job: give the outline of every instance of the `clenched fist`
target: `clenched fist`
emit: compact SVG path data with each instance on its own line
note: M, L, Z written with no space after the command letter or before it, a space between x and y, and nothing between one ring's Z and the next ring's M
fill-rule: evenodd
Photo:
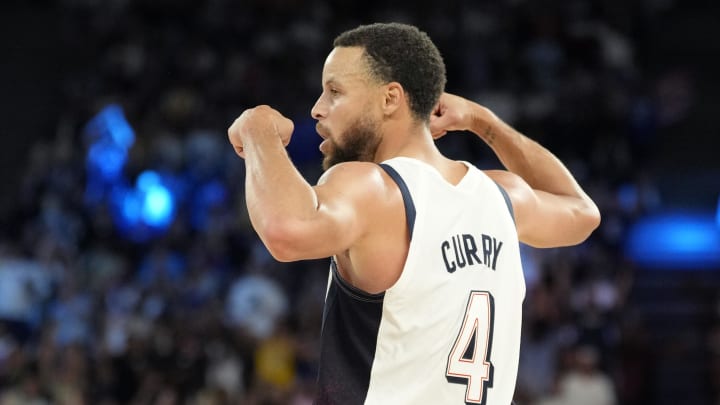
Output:
M233 123L228 130L228 138L234 149L239 156L244 158L244 144L251 141L252 138L276 136L280 138L284 146L288 146L294 127L293 122L274 109L266 105L259 106L245 110Z
M472 123L473 103L461 97L448 93L443 93L440 98L439 102L432 114L430 118L430 130L434 140L443 136L449 131L460 131L469 129Z

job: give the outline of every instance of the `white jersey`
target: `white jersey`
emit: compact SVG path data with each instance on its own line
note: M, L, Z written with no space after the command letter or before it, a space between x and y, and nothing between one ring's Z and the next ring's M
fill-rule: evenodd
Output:
M324 311L320 368L316 404L379 404L463 404L508 405L512 402L517 373L521 327L521 308L525 293L517 233L507 195L496 183L468 162L468 172L456 186L448 183L434 167L415 159L400 157L386 161L381 165L398 185L403 195L410 236L408 256L399 280L382 294L369 294L354 287L340 277L333 261Z

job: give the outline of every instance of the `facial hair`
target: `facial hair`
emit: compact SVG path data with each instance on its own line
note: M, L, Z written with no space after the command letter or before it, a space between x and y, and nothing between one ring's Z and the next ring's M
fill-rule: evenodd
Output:
M329 150L323 160L323 169L327 170L331 167L339 163L353 161L364 161L368 162L373 161L381 139L379 132L379 125L364 117L360 117L347 128L339 137L342 141L342 145L331 138L326 139L330 142Z

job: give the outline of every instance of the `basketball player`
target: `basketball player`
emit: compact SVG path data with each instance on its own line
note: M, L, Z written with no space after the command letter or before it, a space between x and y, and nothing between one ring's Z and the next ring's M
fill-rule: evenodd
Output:
M441 56L429 37L414 27L398 24L376 24L359 27L338 36L323 68L321 94L311 112L316 121L326 170L316 186L309 185L292 164L285 150L293 129L292 122L266 105L247 110L229 127L229 138L237 153L246 160L246 201L253 226L273 256L281 261L331 257L331 268L324 312L316 404L510 404L515 386L520 342L521 306L525 292L518 241L537 247L569 246L582 242L599 225L599 211L561 162L546 149L514 130L484 107L454 95L444 94L445 68ZM433 139L455 130L471 130L491 147L508 171L481 171L469 163L447 159L435 146Z

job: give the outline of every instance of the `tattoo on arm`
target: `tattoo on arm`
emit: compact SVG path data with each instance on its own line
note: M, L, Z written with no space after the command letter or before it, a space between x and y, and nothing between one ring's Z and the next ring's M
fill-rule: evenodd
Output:
M489 124L486 129L482 135L481 135L484 140L484 141L490 145L492 145L496 136L496 134L492 129L492 128Z

